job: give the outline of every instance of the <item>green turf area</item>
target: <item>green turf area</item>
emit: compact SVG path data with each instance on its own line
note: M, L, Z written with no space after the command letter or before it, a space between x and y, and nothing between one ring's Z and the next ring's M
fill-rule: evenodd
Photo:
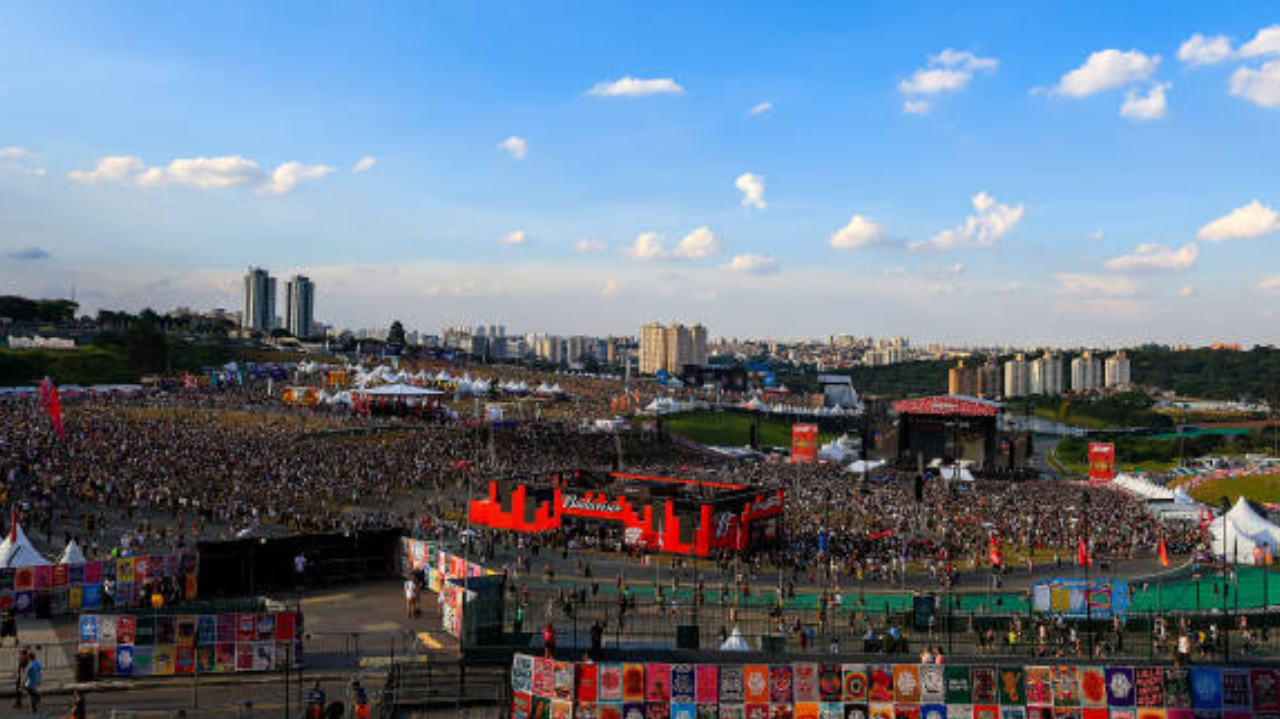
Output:
M723 412L704 410L670 415L663 418L663 426L672 434L700 444L739 447L748 445L750 441L750 428L752 416L744 412ZM758 441L761 446L789 447L791 442L792 423L765 416L758 416ZM820 436L820 442L826 442L834 437L823 432Z
M1255 476L1217 479L1208 481L1188 493L1193 497L1206 504L1217 506L1225 495L1233 505L1241 495L1255 501L1272 503L1280 501L1280 475Z

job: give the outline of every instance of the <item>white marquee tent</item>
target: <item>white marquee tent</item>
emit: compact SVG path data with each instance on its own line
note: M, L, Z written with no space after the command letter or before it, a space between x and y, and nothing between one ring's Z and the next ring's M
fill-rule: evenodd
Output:
M46 566L50 564L39 552L25 535L16 519L16 514L11 522L10 533L0 545L0 568L13 568L27 566Z
M1226 556L1229 561L1240 564L1254 564L1254 548L1269 549L1274 553L1280 548L1280 528L1257 513L1242 496L1230 511L1214 520L1211 527L1213 553L1218 556Z
M81 564L86 562L87 560L82 550L76 541L73 538L67 545L57 564Z

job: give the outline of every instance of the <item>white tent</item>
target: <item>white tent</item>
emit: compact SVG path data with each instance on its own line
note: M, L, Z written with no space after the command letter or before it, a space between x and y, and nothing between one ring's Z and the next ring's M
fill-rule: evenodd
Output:
M848 471L859 474L865 471L868 472L875 471L887 463L883 460L863 460L859 459L851 463L848 467Z
M720 651L751 651L751 646L743 636L739 628L735 626L730 635L720 647Z
M1188 495L1182 487L1179 487L1174 490L1173 497L1175 503L1181 505L1193 505L1196 503L1194 499Z
M1126 474L1120 474L1112 481L1113 485L1144 500L1175 501L1175 493L1166 487L1152 482L1146 479Z
M16 512L11 522L11 532L0 545L0 568L14 568L28 566L46 566L50 563L38 552L22 530L17 521Z
M1256 513L1242 496L1230 511L1214 520L1210 528L1212 536L1212 552L1218 556L1226 556L1228 560L1238 564L1254 564L1254 548L1270 548L1274 554L1280 547L1280 528Z
M444 393L440 391L422 388L405 384L390 384L371 389L361 390L360 394L364 396L386 398L419 398L429 396L438 396Z
M85 555L76 541L73 538L67 545L57 564L81 564L87 561Z

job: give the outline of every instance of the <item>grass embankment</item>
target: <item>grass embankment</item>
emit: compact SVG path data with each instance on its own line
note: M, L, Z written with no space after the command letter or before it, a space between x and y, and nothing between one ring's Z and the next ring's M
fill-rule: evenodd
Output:
M703 410L673 415L663 418L663 425L672 435L679 436L699 444L738 447L750 444L751 416L744 413ZM757 439L760 446L790 447L791 442L792 423L761 415L758 419ZM834 436L829 433L821 433L820 442L830 441Z
M1280 475L1262 475L1256 476L1214 479L1204 483L1189 492L1192 497L1199 501L1216 507L1225 495L1233 505L1241 495L1253 501L1269 503L1280 503Z

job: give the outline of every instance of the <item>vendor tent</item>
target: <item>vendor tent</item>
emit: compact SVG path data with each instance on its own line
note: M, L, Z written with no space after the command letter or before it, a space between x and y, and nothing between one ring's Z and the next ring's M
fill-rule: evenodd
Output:
M1233 563L1254 564L1255 548L1264 550L1269 548L1273 553L1280 549L1280 528L1257 513L1245 498L1241 497L1232 509L1214 520L1211 527L1213 553L1218 556L1224 556Z
M740 651L742 652L751 651L751 647L740 631L739 627L735 626L730 635L720 646L720 651Z
M67 545L57 564L82 564L87 561L86 557L76 541L73 538Z
M11 523L10 533L0 545L0 568L14 568L28 566L48 566L49 562L36 549L22 530L14 513Z

